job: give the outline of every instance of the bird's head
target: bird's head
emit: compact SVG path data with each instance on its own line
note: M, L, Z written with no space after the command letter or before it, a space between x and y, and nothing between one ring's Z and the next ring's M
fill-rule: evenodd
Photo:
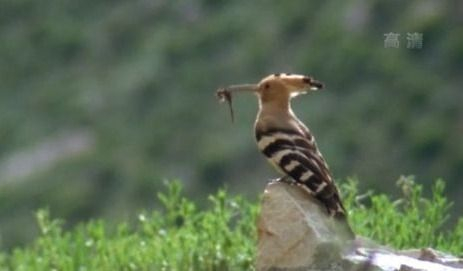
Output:
M304 94L311 90L323 89L323 84L309 76L292 74L280 73L282 74L272 74L262 79L258 84L253 84L233 85L222 89L229 92L244 91L250 91L257 94L262 102L270 102L276 100L287 100L300 94Z
M220 88L217 92L218 98L222 101L227 101L229 105L231 116L233 121L232 93L239 92L252 92L257 94L259 98L259 104L260 108L281 108L286 109L289 105L289 100L297 95L307 93L308 91L321 89L323 88L323 84L309 76L292 74L280 73L282 74L273 74L266 77L256 84L252 84L232 85L224 88Z
M317 90L323 88L323 84L320 82L315 80L311 77L303 75L289 74L281 73L283 74L273 74L266 77L259 82L257 86L257 92L260 98L263 102L267 101L271 101L277 99L286 99L294 97L300 94L304 94L311 90Z

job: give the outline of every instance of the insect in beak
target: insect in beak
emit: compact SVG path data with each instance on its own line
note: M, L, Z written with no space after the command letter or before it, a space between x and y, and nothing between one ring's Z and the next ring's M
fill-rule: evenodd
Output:
M218 98L220 102L227 102L229 106L232 124L234 121L234 113L232 103L232 92L241 92L245 91L252 92L256 92L258 88L259 87L255 84L244 84L240 85L233 85L223 88L218 89L216 93L216 95Z

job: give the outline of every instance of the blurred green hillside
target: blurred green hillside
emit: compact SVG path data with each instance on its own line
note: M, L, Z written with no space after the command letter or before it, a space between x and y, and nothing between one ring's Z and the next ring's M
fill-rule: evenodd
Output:
M35 233L33 211L48 206L56 216L65 218L69 225L93 217L105 217L116 221L133 217L136 210L154 207L153 197L165 178L181 178L188 193L202 202L207 194L226 184L232 191L254 197L261 192L266 179L277 176L256 150L252 129L257 106L255 97L243 95L235 99L236 122L230 123L227 108L218 104L213 94L217 87L238 83L253 83L269 73L288 72L310 74L327 85L326 90L301 97L293 102L295 111L309 126L317 138L319 146L336 177L357 176L364 187L387 193L392 192L394 180L402 174L416 174L425 186L441 176L447 181L449 198L462 208L463 148L461 141L463 133L463 3L459 1L350 1L153 1L60 1L2 0L0 8L0 249L27 242ZM407 49L407 33L422 33L423 48ZM400 48L385 48L386 33L399 33Z

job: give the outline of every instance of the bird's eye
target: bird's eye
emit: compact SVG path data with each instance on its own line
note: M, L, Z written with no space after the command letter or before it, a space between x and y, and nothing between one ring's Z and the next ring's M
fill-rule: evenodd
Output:
M269 89L270 87L270 86L267 82L264 86L265 89Z

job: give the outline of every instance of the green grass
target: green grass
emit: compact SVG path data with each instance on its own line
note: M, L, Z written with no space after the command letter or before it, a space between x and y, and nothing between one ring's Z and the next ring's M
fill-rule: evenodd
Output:
M221 189L214 195L209 196L210 207L200 211L193 202L182 195L182 188L179 182L172 182L167 185L165 192L158 195L164 210L134 214L139 220L133 225L121 224L114 227L100 220L91 221L68 231L63 230L62 221L51 218L48 210L37 211L37 219L41 234L34 242L26 247L14 249L11 253L0 253L0 270L173 270L252 270L255 253L256 234L255 223L259 208L257 203L246 200L238 196L231 196ZM430 246L460 255L463 251L463 218L453 228L444 230L442 226L447 219L451 205L444 196L444 181L438 181L434 184L431 198L423 197L423 187L414 183L412 178L401 178L398 183L403 195L398 199L390 199L387 195L368 193L360 196L355 181L350 180L342 186L346 205L350 212L351 223L357 233L396 248L421 247Z

